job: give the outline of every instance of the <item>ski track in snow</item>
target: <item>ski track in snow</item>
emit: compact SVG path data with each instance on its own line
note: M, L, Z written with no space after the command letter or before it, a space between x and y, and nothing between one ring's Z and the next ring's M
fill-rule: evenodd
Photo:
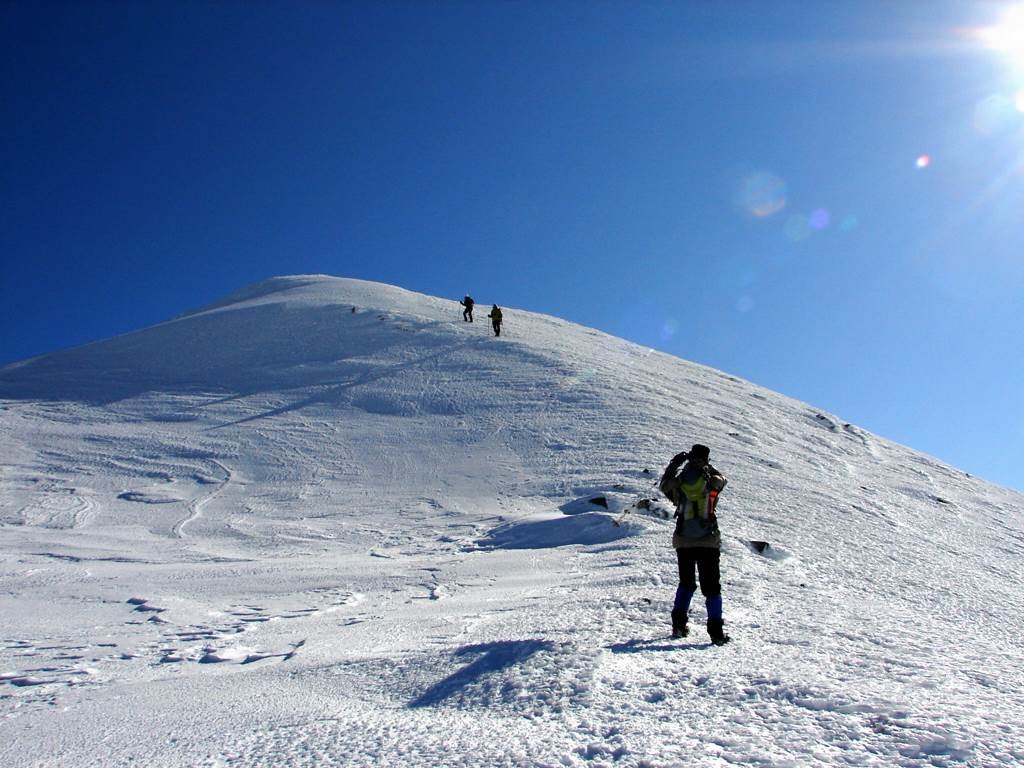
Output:
M1019 570L1024 544L1021 495L994 487L827 414L723 374L545 316L507 310L507 335L495 340L484 323L464 324L457 304L371 283L315 277L276 279L152 329L0 369L0 763L6 766L152 765L157 766L1000 766L1024 763L1024 707ZM723 583L729 646L708 645L700 595L693 600L691 637L670 640L667 620L676 581L670 509L654 488L670 455L699 439L731 481L721 499ZM758 553L747 540L771 542Z
M203 507L217 497L227 486L231 480L231 472L221 462L210 459L211 463L223 474L223 479L216 482L216 487L207 495L188 503L188 515L175 524L172 529L173 536L183 539L185 527L197 519L202 513Z

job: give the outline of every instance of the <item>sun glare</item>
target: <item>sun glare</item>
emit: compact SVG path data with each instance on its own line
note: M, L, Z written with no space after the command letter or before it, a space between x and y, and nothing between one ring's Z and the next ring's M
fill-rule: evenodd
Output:
M1024 6L1020 5L1008 8L999 24L979 30L979 35L984 44L991 49L1004 53L1011 58L1015 66L1024 71Z

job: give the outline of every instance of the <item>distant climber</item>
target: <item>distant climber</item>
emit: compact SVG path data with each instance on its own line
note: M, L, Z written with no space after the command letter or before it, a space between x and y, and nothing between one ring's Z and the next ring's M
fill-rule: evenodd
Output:
M725 635L720 580L720 556L721 538L715 510L718 495L726 485L726 478L709 463L710 449L706 446L695 443L688 452L679 453L670 461L661 479L659 488L676 506L676 525L673 537L673 546L677 553L679 581L671 614L673 637L684 637L688 635L688 610L697 585L695 569L699 575L699 583L707 608L707 632L713 643L719 646L729 641L729 636Z
M473 322L473 308L475 303L471 296L467 294L460 303L464 308L463 315L464 321Z
M499 307L495 304L494 304L488 316L491 320L495 335L496 336L500 336L502 320L502 313Z

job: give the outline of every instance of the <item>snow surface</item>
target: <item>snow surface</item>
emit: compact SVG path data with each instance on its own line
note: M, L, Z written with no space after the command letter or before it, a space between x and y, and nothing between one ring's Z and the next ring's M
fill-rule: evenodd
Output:
M505 335L496 340L485 323L463 324L458 303L363 281L307 276L272 279L157 327L0 368L0 766L816 766L1024 765L1021 562L1024 549L1023 498L808 406L718 372L550 317L506 309ZM668 615L676 581L668 505L653 488L668 458L696 441L706 442L730 483L721 500L725 614L730 646L708 646L701 598L695 598L690 638L670 640ZM760 554L747 540L771 542Z

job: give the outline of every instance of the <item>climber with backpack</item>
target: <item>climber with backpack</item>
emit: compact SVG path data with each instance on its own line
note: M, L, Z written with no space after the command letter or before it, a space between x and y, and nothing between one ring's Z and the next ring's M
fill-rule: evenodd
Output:
M729 638L724 632L720 576L720 554L721 538L715 510L718 495L724 488L727 482L724 476L710 464L710 450L706 445L694 444L689 451L677 454L667 466L659 484L660 489L676 506L676 525L672 541L678 558L679 581L671 614L673 638L688 636L688 610L697 586L696 570L707 610L707 630L712 642L718 646L728 642Z
M500 336L502 320L502 310L495 304L494 304L491 311L488 316L491 320L495 336Z

